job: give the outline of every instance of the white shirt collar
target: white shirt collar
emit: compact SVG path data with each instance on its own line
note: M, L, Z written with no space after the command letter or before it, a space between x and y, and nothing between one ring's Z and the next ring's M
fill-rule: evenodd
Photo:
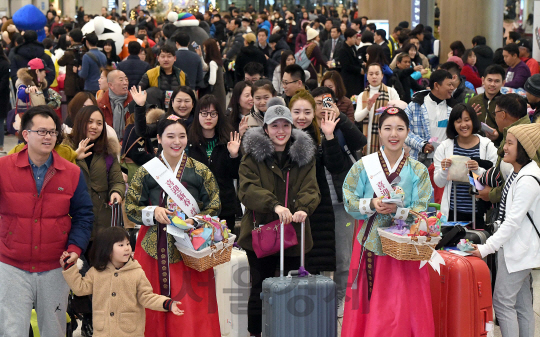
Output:
M382 154L384 160L389 170L390 175L391 173L395 172L398 167L399 163L400 163L404 156L404 150L402 150L402 154L401 155L398 159L393 167L390 166L387 156L385 155L384 148L385 147L381 146L380 150Z
M179 47L178 50L189 50L188 47Z

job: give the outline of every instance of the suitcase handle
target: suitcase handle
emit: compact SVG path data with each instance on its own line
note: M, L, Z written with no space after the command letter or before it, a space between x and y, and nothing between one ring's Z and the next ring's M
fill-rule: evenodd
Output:
M295 271L299 275L303 274L305 263L305 222L301 222L301 239L300 243L301 247L301 254L300 269ZM280 224L280 277L284 277L284 224L282 221ZM293 276L290 271L288 276Z

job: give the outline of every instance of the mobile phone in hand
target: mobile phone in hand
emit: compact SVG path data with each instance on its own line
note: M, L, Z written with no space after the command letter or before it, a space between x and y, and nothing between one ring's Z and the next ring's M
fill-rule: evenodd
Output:
M329 94L324 94L322 100L323 104L323 108L332 108L332 102L333 104L332 96Z
M495 130L489 126L485 123L481 122L481 130L487 133L492 134L493 134Z

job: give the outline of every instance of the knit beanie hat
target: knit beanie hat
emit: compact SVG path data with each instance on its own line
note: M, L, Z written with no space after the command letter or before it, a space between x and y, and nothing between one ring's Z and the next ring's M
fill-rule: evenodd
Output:
M534 96L539 97L540 97L540 74L536 74L528 78L524 86L524 90Z
M315 29L308 27L306 31L307 37L307 41L310 41L314 39L319 35L319 31Z
M527 124L514 126L509 129L508 132L514 135L523 147L527 153L530 159L534 158L538 149L540 148L540 123L533 123L531 124Z

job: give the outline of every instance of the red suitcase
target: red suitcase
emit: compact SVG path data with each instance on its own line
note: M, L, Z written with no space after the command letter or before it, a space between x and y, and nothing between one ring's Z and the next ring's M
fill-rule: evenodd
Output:
M487 265L482 259L470 256L466 257L444 251L439 251L446 264L440 266L441 271L440 275L429 266L431 290L435 327L435 337L472 337L487 336L489 331L493 329L493 314L490 272Z

